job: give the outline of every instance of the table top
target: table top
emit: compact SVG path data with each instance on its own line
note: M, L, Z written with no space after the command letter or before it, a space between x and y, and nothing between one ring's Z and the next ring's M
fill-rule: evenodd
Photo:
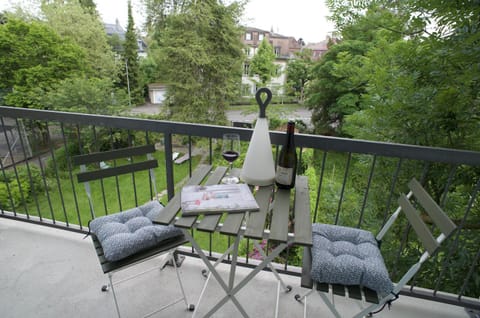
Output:
M297 176L295 188L291 190L279 189L275 190L274 185L259 187L254 194L260 208L258 212L229 213L195 216L182 216L180 205L180 193L176 194L165 207L161 214L154 222L160 224L171 224L177 227L188 229L195 228L200 231L213 232L236 236L242 233L244 237L254 239L265 239L284 243L291 242L299 245L312 246L312 225L310 213L310 203L308 181L306 176ZM199 165L185 185L196 185L200 184L211 185L218 184L226 173L227 167L218 167L213 170L211 165ZM289 217L291 205L293 209L294 221L293 232L289 232L290 219ZM271 220L267 229L267 219ZM293 204L290 203L293 198Z

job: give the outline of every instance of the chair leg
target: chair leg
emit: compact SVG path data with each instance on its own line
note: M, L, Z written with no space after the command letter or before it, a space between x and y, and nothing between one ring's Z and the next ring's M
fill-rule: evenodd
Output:
M318 291L318 293L324 302L332 313L336 318L340 318L342 317L338 311L337 311L333 302L328 299L328 296L324 293L320 291ZM308 317L307 316L307 297L312 293L315 291L316 286L314 285L312 289L302 295L298 294L295 295L295 299L299 302L303 302L304 306L304 318ZM333 296L332 294L332 298L333 300Z
M110 273L108 273L109 281L113 296L116 309L118 317L119 318L121 318L121 316L117 299L115 292L114 285L113 286L112 274Z
M334 296L332 294L332 301L329 300L328 297L324 292L320 291L318 291L319 295L335 317L337 318L341 318L342 317L336 309L334 304L333 299Z
M181 267L182 264L185 258L184 256L179 255L178 251L176 249L173 253L173 258L171 258L162 266L162 270L165 266L173 266L173 262L175 262L177 267Z
M183 299L187 308L187 310L192 311L196 308L195 307L193 304L189 304L187 300L187 296L186 296L184 288L180 275L178 271L178 267L177 263L175 259L175 255L176 251L175 251L171 254L172 260L173 266L174 266L177 277L183 297Z
M307 316L307 297L315 290L311 289L303 295L297 294L294 296L295 300L299 302L303 302L304 308L304 316L302 317L306 318Z

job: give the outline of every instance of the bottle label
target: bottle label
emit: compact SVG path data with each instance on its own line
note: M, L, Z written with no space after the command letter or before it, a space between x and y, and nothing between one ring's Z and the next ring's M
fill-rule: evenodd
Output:
M276 182L278 182L280 184L286 185L290 185L292 182L294 174L294 169L292 168L287 168L279 166L277 166L276 177Z

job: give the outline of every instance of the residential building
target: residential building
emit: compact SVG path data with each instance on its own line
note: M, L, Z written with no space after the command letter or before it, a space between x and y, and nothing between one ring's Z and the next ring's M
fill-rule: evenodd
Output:
M312 50L312 59L315 61L319 59L327 52L330 45L337 43L338 39L334 36L327 36L325 40L315 43L309 43L303 48L306 48Z
M281 35L272 31L268 31L252 27L245 27L245 31L242 37L242 41L245 45L246 61L245 59L242 80L242 95L245 96L254 95L257 89L256 84L256 80L258 83L258 77L253 77L249 76L249 69L250 61L257 52L257 50L261 42L266 38L271 46L273 47L276 57L275 63L278 67L276 76L272 78L271 82L269 86L274 94L280 95L284 94L284 86L286 79L286 68L288 60L294 58L296 52L301 51L303 41L294 39L294 37Z

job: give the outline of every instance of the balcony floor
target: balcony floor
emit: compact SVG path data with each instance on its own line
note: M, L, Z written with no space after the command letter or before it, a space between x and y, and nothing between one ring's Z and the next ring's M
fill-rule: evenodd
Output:
M113 299L110 292L101 292L100 287L109 280L102 272L92 247L90 238L83 239L84 235L6 219L0 217L0 311L3 318L18 317L116 317ZM140 317L154 310L156 306L180 295L173 267L167 267L163 272L151 271L134 279L120 284L116 289L123 317ZM239 293L238 298L252 317L273 317L277 284L272 273L262 272ZM391 312L387 310L374 317L403 317L442 318L471 317L464 308L402 296L393 304ZM181 269L189 302L196 303L204 281L200 271L204 268L200 259L187 257ZM303 306L294 300L294 294L304 291L299 287L300 281L298 277L282 275L286 282L294 288L289 294L281 293L279 317L303 317ZM198 317L224 295L217 282L211 278L204 299L198 310ZM313 295L309 300L309 310L310 316L332 317L317 295ZM179 303L152 317L191 317L192 313L185 310L183 303ZM229 302L214 316L232 318L241 316L233 304ZM239 276L245 276L251 270L241 267L238 271ZM142 264L125 271L132 273L141 271ZM226 275L228 267L221 264L220 271ZM158 258L148 262L149 267L159 262ZM341 306L342 312L348 312L348 306ZM114 279L123 276L124 272L114 275Z

